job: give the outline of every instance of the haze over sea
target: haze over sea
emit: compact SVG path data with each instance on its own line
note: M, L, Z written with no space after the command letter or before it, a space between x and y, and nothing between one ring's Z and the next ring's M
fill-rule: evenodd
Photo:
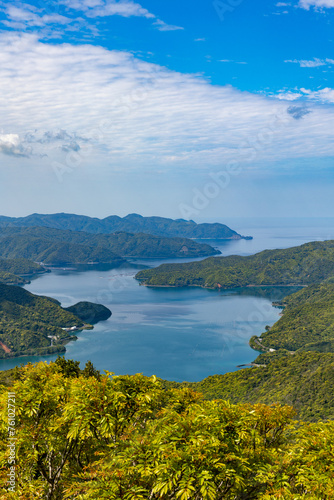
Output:
M63 270L58 269L34 279L26 288L33 293L51 296L59 300L66 307L82 300L104 303L113 313L110 319L95 326L94 331L86 331L78 334L78 340L67 345L66 358L81 361L81 366L90 359L99 370L111 370L117 374L131 374L140 372L146 375L155 374L160 377L177 381L198 381L210 375L236 370L238 365L250 363L258 355L248 345L249 338L255 334L260 335L267 324L271 325L279 319L279 310L271 305L272 301L290 293L292 289L262 288L252 288L221 292L196 288L149 288L139 285L134 276L138 270L146 266L155 266L167 260L135 260L129 265L107 270L104 266ZM223 255L249 255L265 249L290 247L317 240L334 239L334 218L255 218L249 219L225 218L217 221L225 223L243 235L252 235L254 240L218 241L206 241L220 249ZM7 369L29 361L54 360L56 356L34 357L0 360L0 369Z

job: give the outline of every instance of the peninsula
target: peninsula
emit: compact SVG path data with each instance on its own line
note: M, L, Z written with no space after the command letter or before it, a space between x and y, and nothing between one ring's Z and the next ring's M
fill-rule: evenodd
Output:
M136 278L148 286L173 286L177 287L192 286L200 286L206 288L229 289L237 287L272 285L270 286L305 285L317 283L334 275L334 240L308 243L301 246L278 250L266 250L256 254L245 257L237 256L210 258L197 262L174 264L163 264L153 269L144 270L137 273Z
M150 217L144 217L135 213L122 217L114 215L101 219L81 215L62 213L55 214L34 214L24 217L19 218L0 216L0 227L36 227L34 226L76 231L82 231L95 234L108 234L117 232L140 233L145 233L158 236L171 237L177 237L195 239L242 239L240 238L253 239L249 236L242 236L224 224L216 223L206 223L198 224L191 220L177 219L175 220L168 218L154 216Z
M85 322L89 318L93 319L92 323L110 317L111 311L100 304L80 303L66 309L62 308L57 300L47 297L35 295L20 287L0 284L0 359L5 358L29 355L42 355L66 352L65 343L76 339L75 332L84 329L93 329L92 325Z
M162 258L205 257L221 253L209 245L186 238L157 236L143 233L133 233L118 232L111 234L94 234L82 231L75 231L49 228L45 227L8 227L0 229L0 256L9 259L24 258L50 266L54 265L106 263L116 266L125 262L127 258Z

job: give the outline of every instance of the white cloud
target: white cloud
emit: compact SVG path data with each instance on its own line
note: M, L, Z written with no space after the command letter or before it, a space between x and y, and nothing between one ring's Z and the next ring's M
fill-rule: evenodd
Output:
M31 6L27 4L22 4L22 6L18 7L14 5L10 5L4 10L7 16L14 27L19 23L25 26L31 26L42 27L48 24L57 24L64 25L72 22L72 19L55 13L50 14L40 15L36 13L31 11ZM8 21L6 24L9 25Z
M18 134L0 134L0 153L11 156L20 157L28 157L30 154L30 150L23 145L20 138Z
M274 96L277 97L279 99L283 100L292 101L297 100L303 96L303 94L299 92L293 91L288 91L282 90L276 95Z
M275 97L284 100L295 101L300 100L304 102L308 101L326 104L330 104L334 103L334 89L328 88L329 87L317 90L312 90L304 88L296 89L292 91L281 90Z
M169 31L184 30L184 28L179 26L171 25L166 24L165 22L158 19L153 23L157 28L160 31Z
M240 64L242 65L246 65L249 63L242 61L237 61L225 59L217 61L219 62L228 63Z
M315 91L313 91L306 89L301 89L305 96L307 96L309 100L310 99L318 101L325 103L334 103L334 89L329 88L326 88Z
M316 9L329 8L333 8L334 6L334 0L300 0L298 6L309 11L310 7L314 7Z
M81 25L86 25L85 28L89 30L90 19L103 17L118 16L127 18L134 17L140 17L153 20L153 25L160 31L169 31L182 30L185 28L174 25L170 25L161 20L138 3L128 0L62 0L54 4L47 4L43 7L41 2L38 8L28 3L22 3L18 0L8 4L0 0L0 6L6 17L2 22L5 26L19 30L30 28L42 28L48 25L58 26L63 28L72 23L76 22ZM60 8L71 16L59 14ZM77 17L78 13L85 18Z
M286 60L283 62L288 63L295 63L300 65L300 67L311 68L325 66L334 64L334 60L329 58L323 59L315 58L312 60Z
M163 169L177 170L181 168L205 170L241 155L246 167L259 158L252 144L268 137L259 154L270 163L281 158L312 157L334 155L334 115L332 107L317 105L316 101L329 103L333 97L333 90L325 89L312 94L303 89L298 93L310 101L308 114L296 119L300 114L296 108L292 109L287 96L278 99L239 91L230 86L212 85L201 77L174 72L162 67L145 62L126 52L112 51L92 45L42 44L35 35L1 34L0 39L0 108L2 112L2 153L21 155L19 137L33 147L35 156L48 154L48 163L55 159L61 161L69 154L79 154L90 169L140 169L150 164Z
M124 17L130 17L134 16L136 17L155 18L155 15L150 12L139 4L129 0L117 1L110 0L98 2L73 2L70 0L65 3L72 9L81 10L85 11L88 17L104 17L116 15Z

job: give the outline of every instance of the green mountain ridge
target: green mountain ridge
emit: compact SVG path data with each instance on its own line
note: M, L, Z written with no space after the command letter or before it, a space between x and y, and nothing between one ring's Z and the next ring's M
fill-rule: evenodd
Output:
M146 217L136 214L130 214L122 218L118 216L111 216L101 219L73 214L60 213L56 214L32 214L28 216L17 218L0 216L0 227L28 227L37 226L76 231L83 231L96 234L101 233L127 232L132 233L145 233L167 237L176 237L200 239L238 239L245 238L224 224L212 223L197 224L193 221L189 221L182 219L175 220L161 217Z
M109 263L117 265L125 262L125 258L134 257L151 258L196 257L203 257L220 253L208 245L184 238L168 238L139 233L135 234L126 233L104 234L94 234L82 232L39 227L26 228L22 227L8 227L0 229L0 256L7 258L15 258L22 257L49 265L58 265L76 263Z
M256 254L245 257L239 256L234 256L210 258L197 262L174 264L163 264L153 269L144 270L137 273L136 278L146 285L151 286L196 286L227 289L246 286L283 285L306 285L317 283L334 275L334 241L307 243L301 246L278 250L266 250Z

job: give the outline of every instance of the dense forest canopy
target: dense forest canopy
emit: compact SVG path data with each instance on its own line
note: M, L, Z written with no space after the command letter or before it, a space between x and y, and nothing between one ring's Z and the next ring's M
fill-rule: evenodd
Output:
M0 283L13 284L24 284L30 281L23 277L25 275L31 275L46 272L46 269L38 264L26 259L21 258L11 259L4 259L0 258Z
M50 265L59 265L71 263L111 263L116 265L124 262L126 257L160 258L187 257L202 257L221 253L208 245L185 238L169 238L140 233L134 234L121 232L113 234L92 234L84 232L54 229L43 227L9 227L0 229L0 256L7 258L15 258L24 257L28 259Z
M326 241L324 242L312 242L296 247L279 250L266 250L248 257L236 256L210 258L197 262L177 264L163 264L156 268L141 271L135 276L145 284L151 286L197 286L226 289L252 285L306 285L316 283L334 275L334 241Z
M147 500L226 500L278 499L291 500L306 498L331 499L334 493L334 422L299 424L293 422L294 411L291 407L278 405L244 404L234 405L222 400L204 401L200 394L188 388L165 389L155 377L101 375L89 363L82 372L74 361L59 360L54 363L40 363L15 370L13 385L8 390L3 388L0 400L0 430L2 493L9 499L39 498L50 500L70 499ZM15 403L15 444L16 456L14 461L15 491L11 492L8 476L8 461L11 457L8 442L8 398Z

